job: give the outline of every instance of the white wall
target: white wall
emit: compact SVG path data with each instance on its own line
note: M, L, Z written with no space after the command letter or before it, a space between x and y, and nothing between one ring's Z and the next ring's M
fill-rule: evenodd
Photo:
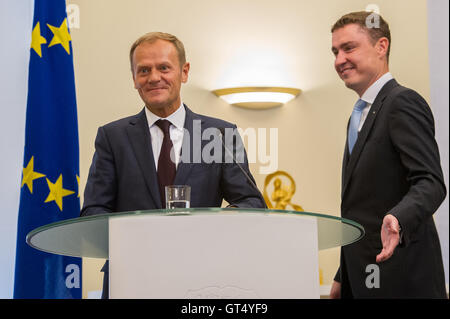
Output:
M430 74L430 97L431 107L434 114L436 129L436 138L439 145L441 158L441 162L448 193L449 181L449 4L448 0L428 0L428 22ZM444 202L435 214L435 218L440 238L446 277L447 288L449 283L449 201L448 195Z
M0 168L0 201L1 205L0 218L0 298L12 298L14 277L15 253L17 225L18 205L20 193L20 182L23 159L25 116L28 81L28 66L33 14L33 0L0 0L0 41L1 45L0 54L0 105L1 109L0 132L0 149L1 153Z

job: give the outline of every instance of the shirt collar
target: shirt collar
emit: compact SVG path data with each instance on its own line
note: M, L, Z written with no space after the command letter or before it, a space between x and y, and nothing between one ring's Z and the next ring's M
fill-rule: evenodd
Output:
M185 120L186 111L182 102L179 108L173 113L166 118L163 118L170 121L172 125L173 125L179 129L183 129ZM153 126L157 120L162 119L161 117L158 116L153 113L146 107L145 106L145 111L149 127Z
M361 99L370 104L374 104L373 103L378 94L382 88L389 80L393 79L393 77L390 72L387 72L371 85L364 93L361 97Z

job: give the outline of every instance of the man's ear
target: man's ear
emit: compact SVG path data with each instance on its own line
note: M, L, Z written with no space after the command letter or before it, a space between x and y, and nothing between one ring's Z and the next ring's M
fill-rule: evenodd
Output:
M135 89L138 89L135 78L135 74L133 68L131 71L132 75L133 83Z
M387 59L387 55L388 49L390 44L388 39L385 37L383 37L377 40L376 47L378 52L380 56L386 56Z
M182 83L186 83L187 82L190 68L190 64L191 63L187 62L183 65L181 72L182 72Z

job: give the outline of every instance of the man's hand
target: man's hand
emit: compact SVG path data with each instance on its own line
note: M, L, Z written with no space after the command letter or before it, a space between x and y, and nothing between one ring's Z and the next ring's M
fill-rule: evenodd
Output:
M400 226L397 218L390 214L389 214L384 217L382 226L381 231L381 237L383 248L381 252L376 257L376 262L379 263L388 260L393 254L395 249L399 243L400 237L399 233L400 231Z
M341 297L341 283L337 282L338 281L333 281L330 293L330 299L340 299Z

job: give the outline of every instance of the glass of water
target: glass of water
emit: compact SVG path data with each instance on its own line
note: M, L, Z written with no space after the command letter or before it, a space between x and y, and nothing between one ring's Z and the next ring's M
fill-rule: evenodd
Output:
M190 208L190 197L191 187L188 185L170 185L165 187L166 209L185 208Z

